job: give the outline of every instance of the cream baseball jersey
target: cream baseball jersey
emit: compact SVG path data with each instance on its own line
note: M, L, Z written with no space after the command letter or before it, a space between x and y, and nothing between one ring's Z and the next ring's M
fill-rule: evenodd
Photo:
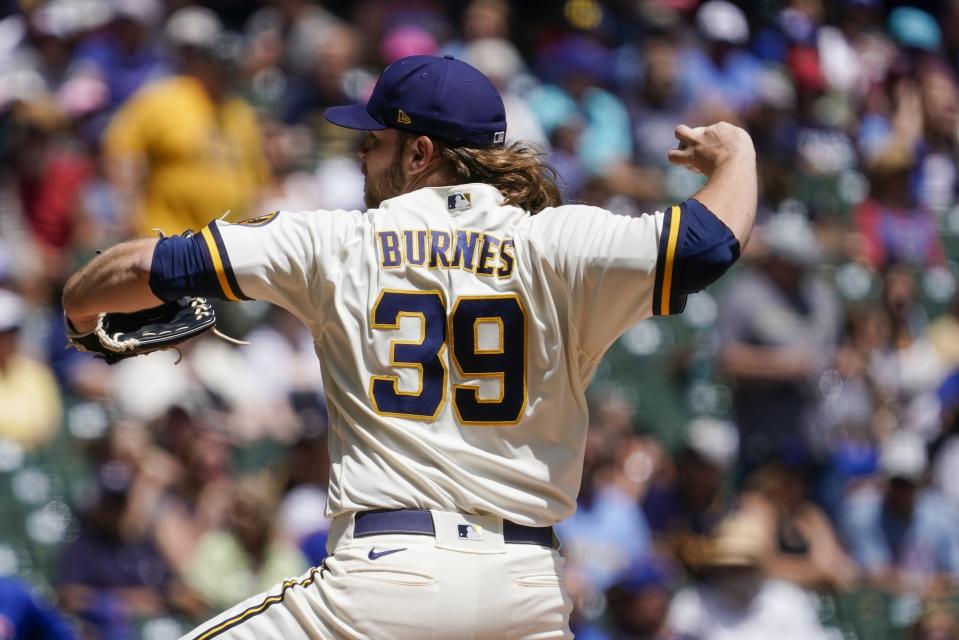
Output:
M322 366L329 408L329 442L332 464L327 515L381 508L425 508L500 516L525 525L550 526L573 512L580 481L588 418L585 389L603 353L623 331L646 316L678 310L683 302L671 285L683 208L637 217L619 216L598 208L575 205L550 208L534 215L503 203L499 191L486 184L420 189L383 202L380 208L363 211L280 212L239 224L213 223L202 231L225 297L267 300L292 311L311 329Z

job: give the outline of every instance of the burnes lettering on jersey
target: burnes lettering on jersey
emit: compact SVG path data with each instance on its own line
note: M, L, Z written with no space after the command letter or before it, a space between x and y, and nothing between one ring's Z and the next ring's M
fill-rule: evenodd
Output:
M515 245L512 238L502 239L480 231L459 229L452 233L440 230L420 229L378 231L376 242L382 269L396 269L406 267L434 269L457 269L474 273L479 276L507 279L512 275L515 263Z

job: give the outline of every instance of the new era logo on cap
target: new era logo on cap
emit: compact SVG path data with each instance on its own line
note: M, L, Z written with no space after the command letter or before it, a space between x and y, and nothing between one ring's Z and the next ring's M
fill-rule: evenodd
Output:
M412 119L401 109L399 109L397 115L396 121L400 124L409 125L412 123Z

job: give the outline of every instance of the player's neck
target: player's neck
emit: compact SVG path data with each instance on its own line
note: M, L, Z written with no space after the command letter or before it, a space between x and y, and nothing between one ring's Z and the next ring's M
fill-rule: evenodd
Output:
M428 187L439 187L451 185L455 183L441 164L435 162L430 164L426 170L413 175L408 175L404 193L407 193Z

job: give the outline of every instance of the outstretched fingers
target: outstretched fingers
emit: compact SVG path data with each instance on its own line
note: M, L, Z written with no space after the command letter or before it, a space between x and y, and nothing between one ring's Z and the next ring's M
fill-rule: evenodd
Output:
M692 128L684 124L680 124L674 129L674 134L679 142L677 148L667 152L667 157L670 163L685 166L692 171L697 171L694 161L696 154L694 150L702 143L704 128Z
M679 124L674 130L674 134L680 143L680 149L692 143L700 142L702 135L702 128L694 129L684 124Z
M687 165L693 160L693 151L688 147L679 147L681 148L669 150L667 154L668 161L674 164L681 165Z

